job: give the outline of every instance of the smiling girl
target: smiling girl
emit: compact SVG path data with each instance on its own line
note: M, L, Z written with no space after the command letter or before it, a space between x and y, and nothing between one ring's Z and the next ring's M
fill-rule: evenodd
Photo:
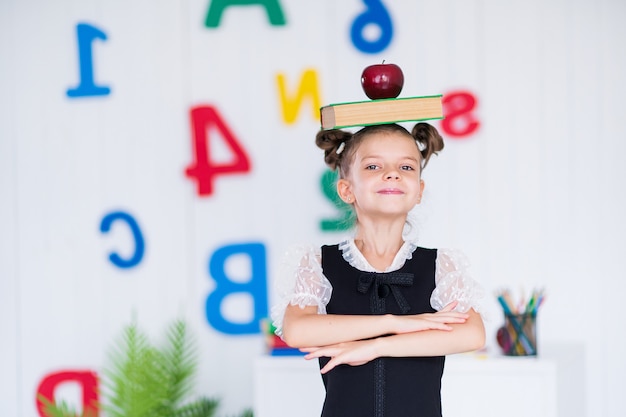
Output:
M435 128L427 123L417 123L411 132L397 124L367 126L354 134L341 130L319 131L315 143L323 150L326 164L338 172L337 191L340 198L352 206L356 217L354 237L338 244L306 249L297 255L294 268L280 292L281 299L272 312L277 332L290 346L300 348L308 359L319 359L326 394L321 416L326 417L402 417L406 416L437 417L442 416L440 392L445 355L475 350L484 346L485 333L478 302L482 294L480 286L468 276L466 259L457 251L420 248L407 232L412 227L409 214L420 202L425 185L420 175L432 155L443 149L443 140Z

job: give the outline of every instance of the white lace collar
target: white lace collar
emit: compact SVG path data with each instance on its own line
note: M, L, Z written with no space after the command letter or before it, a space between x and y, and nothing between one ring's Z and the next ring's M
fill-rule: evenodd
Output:
M392 272L401 268L407 260L412 259L412 254L417 247L416 243L405 241L394 258L392 263L385 271L380 271L371 266L357 247L354 241L354 239L350 238L339 243L339 248L342 252L343 258L353 267L362 271L369 272Z

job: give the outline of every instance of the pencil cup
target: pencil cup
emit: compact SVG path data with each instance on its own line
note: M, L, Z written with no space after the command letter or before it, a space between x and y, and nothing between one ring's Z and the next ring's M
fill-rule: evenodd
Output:
M504 325L497 331L497 341L505 355L510 356L537 356L537 350L536 313L526 313L522 314L504 314Z

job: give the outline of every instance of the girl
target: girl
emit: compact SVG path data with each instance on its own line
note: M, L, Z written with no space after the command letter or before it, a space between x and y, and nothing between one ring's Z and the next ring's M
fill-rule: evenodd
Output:
M431 156L443 148L443 140L435 128L426 123L417 123L411 133L397 124L376 125L363 128L355 134L340 130L319 131L315 142L324 152L327 165L338 172L337 191L341 199L352 206L356 217L355 237L334 245L303 251L291 277L292 283L282 295L272 313L277 332L287 344L306 352L306 359L318 358L326 393L322 417L403 417L408 416L441 417L440 389L445 355L474 350L483 346L485 339L483 322L477 311L482 289L466 274L467 264L462 256L456 252L418 247L408 233L412 226L409 213L420 202L424 188L421 172Z

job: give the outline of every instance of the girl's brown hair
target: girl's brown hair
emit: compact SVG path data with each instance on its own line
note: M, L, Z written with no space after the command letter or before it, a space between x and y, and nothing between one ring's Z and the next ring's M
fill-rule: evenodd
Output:
M324 151L324 159L327 165L333 170L338 170L339 178L346 178L349 173L349 167L360 144L364 139L370 135L380 133L390 133L399 132L405 134L414 138L421 155L421 168L424 169L432 155L437 153L444 148L444 144L443 139L435 127L427 123L421 122L415 125L410 133L407 129L397 124L385 124L369 126L363 128L354 134L339 129L325 130L320 131L316 136L316 145Z

